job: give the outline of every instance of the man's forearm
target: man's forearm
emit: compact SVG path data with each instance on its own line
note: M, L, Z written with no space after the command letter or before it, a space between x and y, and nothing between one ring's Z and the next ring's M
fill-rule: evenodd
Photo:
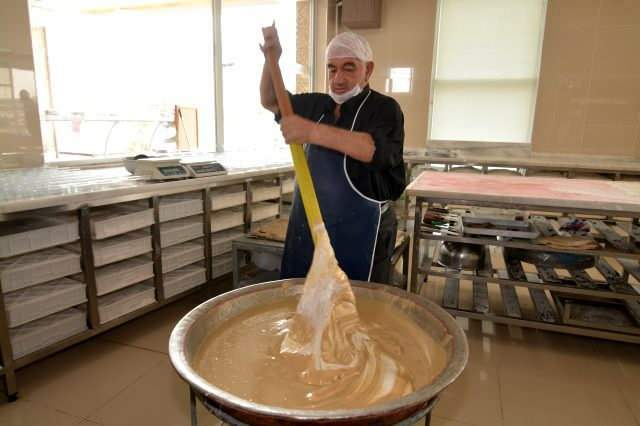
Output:
M341 152L357 160L367 163L372 161L375 150L375 144L372 137L368 133L360 132L353 132L327 125L321 124L316 124L313 128L310 135L309 142L318 145Z
M266 60L263 67L263 69L260 84L260 89L261 103L263 107L276 114L279 111L276 97L275 92L272 81L271 76Z

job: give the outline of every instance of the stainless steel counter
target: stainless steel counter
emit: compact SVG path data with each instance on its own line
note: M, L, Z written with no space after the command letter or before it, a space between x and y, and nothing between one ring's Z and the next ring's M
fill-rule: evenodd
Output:
M33 210L53 208L63 210L71 210L83 205L97 206L161 195L197 190L252 178L293 172L289 150L284 149L279 151L246 153L230 153L216 154L209 156L219 161L230 171L227 175L172 181L149 181L130 175L122 166L94 168L68 167L46 167L17 169L0 171L0 220L12 214Z

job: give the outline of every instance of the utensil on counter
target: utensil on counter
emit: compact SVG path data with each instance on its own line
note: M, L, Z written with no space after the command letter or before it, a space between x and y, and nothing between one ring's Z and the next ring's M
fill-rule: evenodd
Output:
M444 241L440 247L438 260L436 261L441 265L449 269L464 270L476 270L483 260L484 252L484 246L476 244L460 243L458 242Z

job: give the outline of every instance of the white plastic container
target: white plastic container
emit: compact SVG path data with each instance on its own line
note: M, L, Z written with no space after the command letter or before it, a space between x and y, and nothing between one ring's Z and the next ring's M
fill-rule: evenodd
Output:
M252 190L252 202L258 202L267 200L278 199L280 196L280 187L278 184L270 182L257 182L252 184L251 188Z
M197 265L189 265L165 274L163 276L163 282L165 298L169 298L193 288L205 283L206 281L206 270L204 267Z
M184 219L180 219L162 224L160 233L161 235L161 247L164 248L200 237L204 235L204 231L203 216L194 216Z
M228 209L224 210L213 213L211 219L211 228L212 232L219 232L228 229L244 225L244 207L235 207Z
M204 259L204 245L202 241L195 241L178 244L167 248L162 251L162 272L166 273L182 267L199 261Z
M81 272L80 255L60 248L51 248L40 251L6 259L0 261L0 279L3 293L18 290L30 286L53 280Z
M230 252L232 249L232 241L237 238L241 237L245 235L242 228L234 228L215 233L212 234L212 256L218 256Z
M154 221L152 208L144 208L138 203L131 204L118 204L105 207L93 212L91 216L91 229L92 237L99 240L118 235L142 228L151 226Z
M262 203L256 203L252 205L252 222L256 222L277 216L279 212L279 207L277 203L260 202Z
M214 257L212 260L212 278L216 278L222 276L231 272L232 271L233 263L232 254L228 253L220 256Z
M150 256L146 255L126 260L96 269L96 285L98 297L106 294L148 279L153 277L153 262Z
M215 211L232 207L246 204L246 192L242 185L233 185L220 188L212 188L210 192L211 206L211 210Z
M0 223L0 258L6 258L69 243L79 239L79 227L77 219L71 216L63 216L55 218L38 218L21 221L6 222Z
M83 332L88 329L87 325L86 314L83 310L76 308L71 308L28 323L19 327L10 330L10 336L13 352L13 360L17 359L70 337Z
M191 216L202 214L203 210L203 203L201 193L184 193L162 197L160 200L159 212L160 222L165 222Z
M136 310L155 303L155 287L149 282L144 282L109 294L98 298L98 307L100 322L102 324L113 320Z
M16 327L26 323L86 302L86 285L83 283L66 278L62 278L46 283L26 288L9 293L4 296L9 327Z

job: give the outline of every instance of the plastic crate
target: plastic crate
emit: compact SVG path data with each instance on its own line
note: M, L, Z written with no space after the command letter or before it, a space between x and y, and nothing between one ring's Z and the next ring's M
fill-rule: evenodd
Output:
M4 296L9 327L16 327L29 322L86 302L86 285L83 283L66 278L63 278L46 283L19 290L9 293Z
M246 192L242 185L234 185L220 188L214 188L210 191L211 209L215 211L232 207L246 204Z
M60 248L51 248L44 250L2 260L0 260L0 279L3 293L18 290L30 286L53 280L81 272L80 255Z
M96 269L96 287L98 296L100 296L148 279L153 277L153 262L150 256L146 255L126 260Z
M165 274L163 276L164 294L166 298L172 297L193 288L206 282L206 270L204 267L197 265L189 265Z
M149 280L148 282L138 284L109 294L98 298L98 310L101 325L108 322L151 304L155 303L155 289Z
M154 222L153 209L142 207L140 203L133 203L129 204L118 204L96 209L91 216L91 233L93 238L98 240L122 234L142 228L151 226Z
M240 226L244 224L244 208L240 207L235 207L228 209L224 210L213 213L211 219L211 228L212 232L219 232L227 229L234 228Z
M204 235L204 231L203 216L194 216L184 219L180 219L162 224L160 232L161 236L161 247L164 248L200 237Z
M88 330L85 311L77 308L71 308L28 323L19 327L10 330L10 336L13 353L13 360L17 359L70 337L81 333Z
M0 223L0 258L6 258L65 244L75 241L79 239L79 226L76 218L69 216L62 216L58 218L37 218L18 221Z
M182 243L167 248L162 251L162 272L166 273L182 267L199 261L204 259L204 244L200 241Z
M218 256L230 252L232 249L232 241L237 238L241 237L245 235L242 228L234 228L215 233L212 234L212 256Z

